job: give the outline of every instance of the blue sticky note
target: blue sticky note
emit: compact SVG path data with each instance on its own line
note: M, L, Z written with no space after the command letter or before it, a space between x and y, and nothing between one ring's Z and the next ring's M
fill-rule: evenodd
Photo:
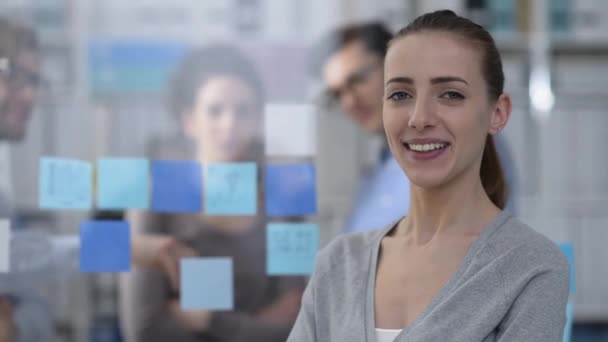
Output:
M571 340L572 333L573 317L573 305L571 301L569 301L566 308L566 319L567 317L566 323L564 329L563 342L570 342Z
M98 160L98 193L97 204L100 209L147 209L149 204L149 162L145 159L119 158L106 158Z
M560 243L560 248L562 251L566 256L570 265L570 293L574 293L575 291L575 271L574 266L575 268L574 260L573 245L570 243Z
M319 236L319 230L318 225L306 223L269 223L267 226L267 275L308 275L313 273L315 257L318 250Z
M124 221L101 221L86 221L81 223L80 230L80 268L81 272L126 272L130 271L130 258L131 254L130 243L130 231L129 224Z
M265 179L266 214L269 216L300 216L316 214L317 209L316 204L316 171L314 164L277 164L275 165L267 165Z
M215 163L206 165L205 180L205 213L211 215L255 215L257 212L257 168L255 163Z
M200 212L202 209L202 168L200 163L189 161L152 161L152 178L153 182L152 209L158 212Z
M77 160L45 157L40 159L39 190L39 195L40 207L44 209L55 209L86 210L90 209L92 205L92 168L91 163Z
M180 265L181 272L180 276L181 298L180 296L182 310L232 310L234 305L233 286L233 263L231 258L223 257L212 257L208 258L181 258Z

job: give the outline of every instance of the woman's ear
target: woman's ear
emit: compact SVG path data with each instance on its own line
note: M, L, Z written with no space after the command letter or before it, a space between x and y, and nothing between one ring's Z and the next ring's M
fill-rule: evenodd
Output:
M492 135L496 134L504 129L510 117L512 108L512 104L510 96L506 93L502 93L496 102L494 110L491 115L490 121L490 125L488 133Z

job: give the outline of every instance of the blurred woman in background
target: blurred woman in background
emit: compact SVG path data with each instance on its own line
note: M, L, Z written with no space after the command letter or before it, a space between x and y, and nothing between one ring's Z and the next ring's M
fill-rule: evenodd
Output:
M168 277L166 272L136 271L121 277L122 322L127 338L136 341L212 342L219 341L285 341L297 314L305 280L297 277L270 277L266 275L266 221L261 206L263 197L259 194L257 216L210 216L202 213L180 214L137 213L128 215L135 233L168 238L164 243L162 239L156 239L159 245L152 251L171 255L171 246L175 247L174 268L180 256L195 255L203 257L220 256L232 258L234 271L234 312L185 311L180 306L177 277ZM263 111L265 98L262 81L251 62L231 46L213 45L193 51L178 67L173 78L169 95L171 113L175 115L195 147L192 158L203 164L221 162L263 162ZM142 259L153 260L160 258L151 254ZM261 183L257 189L264 189Z

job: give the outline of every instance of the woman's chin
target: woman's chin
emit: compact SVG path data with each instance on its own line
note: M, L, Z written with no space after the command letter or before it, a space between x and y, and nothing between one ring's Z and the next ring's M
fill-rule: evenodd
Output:
M446 183L446 178L444 175L440 175L433 172L426 172L428 173L414 174L409 174L407 175L410 182L413 186L425 189L434 189L442 187Z

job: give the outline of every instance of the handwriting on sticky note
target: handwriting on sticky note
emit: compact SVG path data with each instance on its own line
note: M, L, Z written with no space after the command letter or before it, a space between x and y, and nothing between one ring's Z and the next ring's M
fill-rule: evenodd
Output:
M267 271L269 275L306 275L312 273L314 266L314 259L318 250L319 230L317 224L295 223L269 223L267 229Z
M42 158L40 166L40 207L47 209L90 209L92 200L92 167L90 163L81 161L56 158Z
M257 210L257 169L255 163L216 163L207 165L205 177L205 203L206 213L212 215L254 215Z

